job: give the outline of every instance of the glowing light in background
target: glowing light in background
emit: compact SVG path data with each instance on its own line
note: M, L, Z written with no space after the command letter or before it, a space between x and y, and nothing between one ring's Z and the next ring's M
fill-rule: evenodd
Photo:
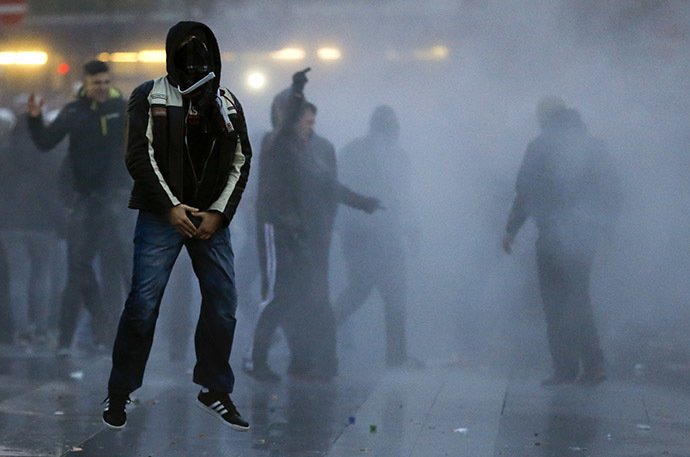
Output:
M448 47L441 45L437 45L430 48L422 50L415 51L414 55L416 59L423 60L443 60L449 57L450 53L450 49Z
M70 68L69 64L63 62L59 64L57 68L57 72L62 75L66 75L69 72Z
M137 59L139 62L150 63L166 63L166 54L165 50L141 50L137 55Z
M125 63L130 63L138 61L138 54L135 52L115 52L110 55L110 61L114 62Z
M301 60L305 58L306 54L305 50L298 48L286 48L276 51L270 53L270 57L276 60Z
M323 47L317 50L317 56L323 60L338 60L342 58L342 53L340 49L331 47Z
M0 65L44 65L48 59L47 53L43 52L0 52Z
M260 72L253 72L248 75L246 81L249 88L255 91L258 91L264 88L266 85L267 80L265 75Z

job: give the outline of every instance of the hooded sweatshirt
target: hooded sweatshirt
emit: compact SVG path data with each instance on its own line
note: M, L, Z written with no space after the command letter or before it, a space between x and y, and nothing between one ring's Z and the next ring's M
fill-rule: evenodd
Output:
M542 126L542 134L528 145L517 179L516 195L506 228L507 234L515 236L528 217L533 217L541 235L551 235L564 232L563 228L586 227L588 231L597 230L596 227L608 227L620 209L622 199L619 181L610 157L602 141L589 136L578 112L571 109L564 109L551 116Z
M206 25L196 22L181 22L170 28L166 41L167 75L142 84L133 91L127 111L127 167L134 181L129 208L163 213L181 203L198 208L203 211L217 211L225 214L225 225L229 223L235 213L247 181L250 167L251 151L243 110L237 98L228 90L219 86L221 71L220 53L215 36ZM186 37L196 35L206 44L210 55L210 69L216 76L199 90L205 95L200 98L183 97L179 89L180 77L175 67L173 56ZM226 125L221 109L227 113L231 125Z

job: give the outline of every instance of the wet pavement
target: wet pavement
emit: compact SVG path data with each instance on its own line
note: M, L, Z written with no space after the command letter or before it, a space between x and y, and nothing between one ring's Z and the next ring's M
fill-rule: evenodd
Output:
M606 456L690 456L690 396L684 386L650 382L644 376L616 377L597 387L540 388L539 380L542 373L523 371L506 376L486 369L433 365L423 370L379 370L357 365L357 359L342 364L341 375L332 383L316 383L287 379L277 384L261 384L239 372L233 400L252 428L246 433L231 431L196 407L197 386L191 383L191 362L171 362L163 356L151 358L143 387L134 394L135 403L129 407L128 423L124 431L108 431L100 420L110 362L106 355L78 354L68 359L57 359L48 351L34 351L0 346L0 456L159 457L196 456L420 456L503 456L507 457L546 456Z

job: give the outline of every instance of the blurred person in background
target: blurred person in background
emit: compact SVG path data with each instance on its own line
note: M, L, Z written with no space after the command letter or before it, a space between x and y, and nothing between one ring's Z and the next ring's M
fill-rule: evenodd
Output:
M622 198L619 181L610 157L603 142L589 135L578 111L566 107L562 99L551 96L542 99L537 105L537 116L542 133L528 145L517 178L515 199L508 218L503 244L504 249L509 255L516 235L529 216L535 220L539 234L536 244L537 264L541 295L547 323L547 336L553 364L553 375L541 382L545 386L565 385L569 384L596 385L606 380L604 359L595 322L589 287L592 267L598 244L611 234L615 216L620 210Z
M331 142L313 133L318 108L304 99L304 88L307 82L306 70L293 74L293 84L274 98L271 115L274 129L264 137L259 162L259 177L257 203L258 238L262 276L262 310L255 330L250 362L242 365L246 372L261 381L277 381L281 378L268 366L268 354L274 333L279 326L283 329L291 354L288 372L291 376L309 380L326 381L337 375L336 326L330 301L328 284L329 252L334 221L338 205L343 204L371 213L380 207L378 199L357 194L338 181L335 151Z
M10 298L10 290L9 267L6 250L0 237L0 322L3 322L3 327L0 333L0 344L8 344L13 342L15 327ZM10 144L9 140L17 122L16 116L9 108L0 108L0 160L0 173L4 173L4 158L8 151ZM3 187L2 194L3 196L5 191L5 181L0 181Z
M125 207L126 191L130 181L122 162L124 147L124 114L126 103L119 92L112 85L108 65L99 61L88 61L83 68L83 87L78 91L76 100L65 105L53 122L45 126L42 116L43 100L31 93L27 105L29 132L38 149L48 151L69 136L68 159L75 198L67 222L68 278L61 302L58 347L58 355L69 355L81 305L90 312L93 341L97 348L105 350L113 333L114 323L112 319L119 308L122 286L127 274L126 259L129 244L124 239L121 225L124 219L122 213ZM101 278L99 283L93 263L98 255L100 260Z
M196 361L192 381L201 386L196 405L232 430L245 431L250 428L231 400L235 379L229 360L235 334L237 297L229 226L236 212L249 175L251 152L243 110L234 95L221 86L221 55L216 38L210 28L202 23L187 21L171 26L166 39L167 75L141 84L132 93L127 113L128 127L126 165L134 181L129 206L138 211L134 240L133 273L131 287L120 321L115 342L103 421L110 429L120 429L126 425L126 407L130 394L141 386L152 343L163 294L171 272L181 250L186 247L199 283L202 300L195 336Z
M13 290L16 329L15 342L20 345L40 345L48 343L48 329L53 328L51 320L56 319L52 309L57 307L53 294L58 249L57 232L61 226L64 209L56 190L59 186L59 165L62 158L60 154L53 154L49 157L42 157L32 142L28 130L27 123L23 117L10 134L8 149L1 157L0 178L3 188L1 199L6 209L1 223L3 239L9 253L10 283ZM15 113L21 114L27 102L28 94L14 98Z
M400 128L396 114L390 106L384 105L375 108L370 119L368 134L349 143L338 156L340 177L344 182L357 183L358 189L368 195L377 195L386 209L369 217L347 208L340 211L338 228L342 243L342 253L347 267L348 281L334 303L336 322L339 327L367 301L373 290L377 289L384 303L384 312L386 331L386 364L390 367L408 365L421 367L421 362L409 357L407 352L406 329L407 287L408 280L406 267L408 248L416 249L419 239L419 231L411 204L410 180L412 173L409 157L399 144Z

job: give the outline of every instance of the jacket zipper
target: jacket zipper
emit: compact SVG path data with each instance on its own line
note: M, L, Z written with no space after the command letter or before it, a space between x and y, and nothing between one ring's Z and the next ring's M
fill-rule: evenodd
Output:
M196 198L197 198L200 186L205 176L206 171L217 140L217 136L214 136L211 146L203 167L202 168L202 172L200 177L198 179L196 173L188 144L187 135L187 115L185 116L184 129L184 138L185 146L187 157L189 161L192 172L193 178L195 182L194 201L196 204Z

